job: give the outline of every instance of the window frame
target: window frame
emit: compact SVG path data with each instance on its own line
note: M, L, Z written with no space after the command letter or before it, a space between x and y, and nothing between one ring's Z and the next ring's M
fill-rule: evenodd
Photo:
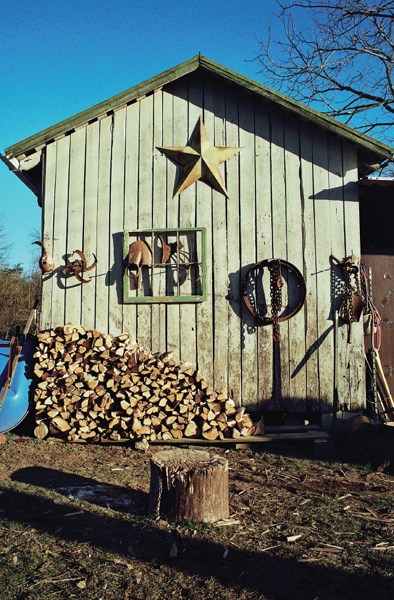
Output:
M155 304L166 303L164 304L199 303L207 300L206 268L206 227L182 227L184 228L136 229L128 229L123 231L123 304ZM161 234L170 234L175 235L178 240L181 234L194 233L200 232L201 236L201 257L197 257L196 263L201 266L201 294L161 296L138 296L130 295L129 284L130 279L126 274L126 267L128 259L130 240L130 236L135 236L139 240L142 233L144 238L147 234L151 234L152 248L155 236ZM155 269L170 267L171 263L169 261L165 264L152 262L152 266L142 267L144 269L150 269L150 281L152 286L152 280ZM183 263L178 261L176 264L176 270L179 277L179 271ZM188 264L196 264L194 263L185 263Z

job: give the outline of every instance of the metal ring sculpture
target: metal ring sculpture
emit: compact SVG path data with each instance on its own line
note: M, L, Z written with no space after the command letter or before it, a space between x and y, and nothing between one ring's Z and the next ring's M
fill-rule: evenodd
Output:
M245 304L251 313L265 324L269 324L277 322L282 322L288 320L300 311L304 303L306 295L306 287L304 279L299 270L293 265L287 261L280 259L265 259L265 260L258 262L249 269L244 278L242 285L242 294ZM300 284L301 295L299 301L294 309L287 315L273 319L274 318L261 315L251 304L248 294L248 283L251 278L253 272L265 267L269 268L274 262L279 263L279 266L285 266L295 274ZM272 281L271 283L271 295L272 293ZM271 273L271 279L272 277L272 271Z

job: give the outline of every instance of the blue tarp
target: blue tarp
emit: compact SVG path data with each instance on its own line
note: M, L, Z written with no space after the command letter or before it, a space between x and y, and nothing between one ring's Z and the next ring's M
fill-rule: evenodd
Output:
M17 426L25 417L29 410L30 392L33 376L33 356L35 349L34 345L26 340L22 348L10 387L6 395L2 406L0 410L0 433L6 432ZM0 393L6 381L9 356L9 348L0 348ZM5 344L10 342L0 340L0 344Z

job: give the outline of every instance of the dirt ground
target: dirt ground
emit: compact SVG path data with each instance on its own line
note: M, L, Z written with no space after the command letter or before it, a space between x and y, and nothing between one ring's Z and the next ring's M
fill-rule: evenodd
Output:
M377 598L391 600L394 596L394 480L391 475L336 461L334 457L319 461L315 451L301 445L273 446L265 444L256 449L209 448L210 453L225 456L229 462L230 520L225 524L201 524L153 517L147 511L150 480L150 457L164 446L150 446L147 452L135 450L132 446L72 444L49 439L40 441L25 435L10 433L0 451L0 599L85 598L99 600L189 598L193 600L213 599L276 600L292 599L317 600Z

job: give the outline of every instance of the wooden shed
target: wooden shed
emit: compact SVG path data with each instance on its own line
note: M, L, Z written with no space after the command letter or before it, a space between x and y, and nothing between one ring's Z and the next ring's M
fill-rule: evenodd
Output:
M71 322L114 335L126 331L152 352L171 350L176 358L196 364L213 389L226 388L238 403L254 410L331 413L334 393L334 311L341 304L343 280L341 268L329 258L332 254L342 261L353 254L360 260L360 238L358 180L393 155L391 148L313 110L199 55L184 63L4 150L8 163L37 195L42 208L42 236L57 265L54 271L43 276L41 330ZM362 323L353 323L351 342L347 342L347 325L340 322L338 383L339 403L354 411L365 405L365 376ZM277 316L294 315L279 323L280 341L273 340L273 327L263 320L271 315L273 295L268 259L282 259L280 308ZM140 285L127 267L129 246L138 240L148 248L152 260L143 266ZM63 274L63 268L82 250L89 266L97 257L97 266L85 274L88 284ZM169 261L163 264L163 244L171 249ZM249 297L250 311L242 297Z

